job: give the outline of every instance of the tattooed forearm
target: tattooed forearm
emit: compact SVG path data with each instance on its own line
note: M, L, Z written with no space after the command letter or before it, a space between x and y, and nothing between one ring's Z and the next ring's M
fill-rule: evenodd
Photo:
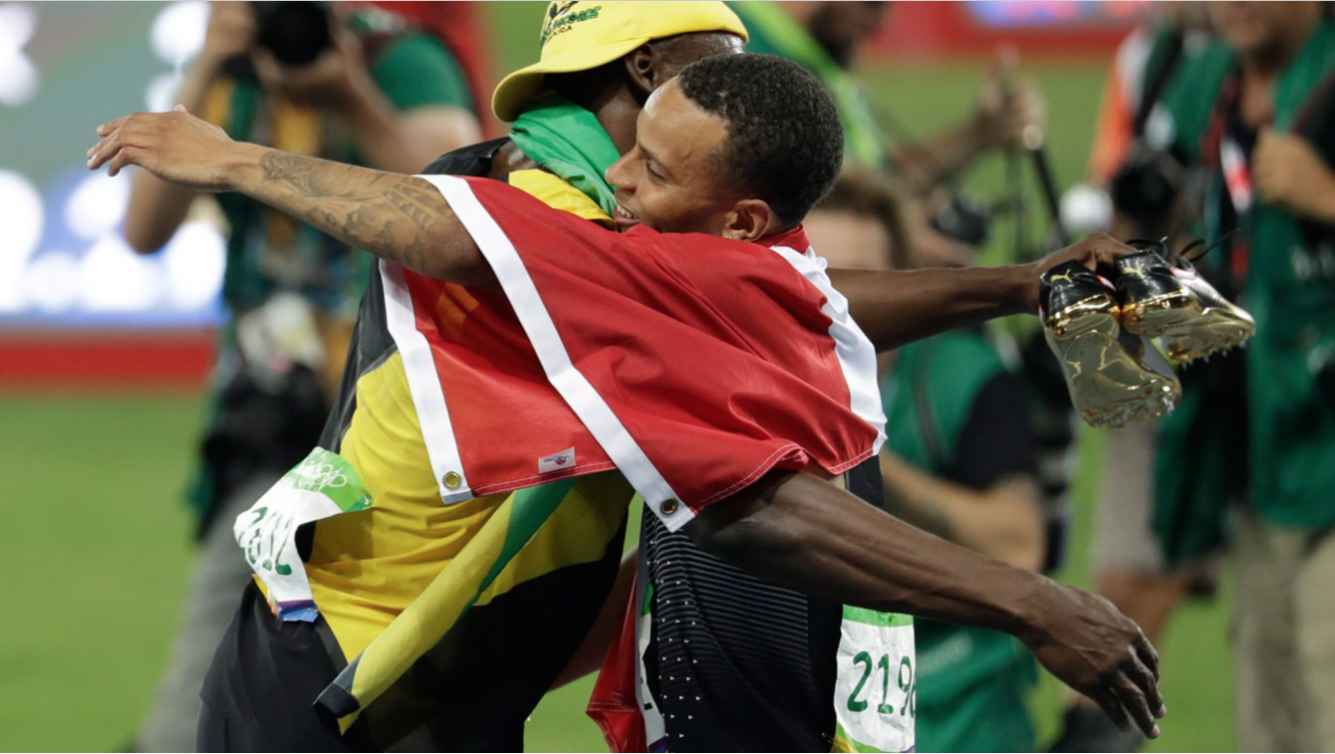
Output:
M414 223L418 228L428 231L436 228L438 224L432 213L425 209L408 196L406 192L402 192L398 190L391 190L385 193L386 200Z
M260 163L266 180L288 180L302 177L309 171L301 169L301 160L295 155L275 150L263 153Z
M429 183L411 176L392 174L267 149L258 160L259 174L237 187L241 192L297 218L349 244L429 276L472 285L486 285L494 281L489 267L445 200Z

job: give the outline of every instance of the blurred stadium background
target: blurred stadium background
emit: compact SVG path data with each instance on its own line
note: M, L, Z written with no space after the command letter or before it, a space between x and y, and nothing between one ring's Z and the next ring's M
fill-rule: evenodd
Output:
M202 40L207 3L0 3L0 455L3 522L0 527L0 594L6 608L0 631L0 750L114 750L128 743L165 658L192 550L189 518L181 500L204 414L201 389L211 360L211 328L218 320L224 249L221 236L207 223L188 224L163 254L141 259L126 248L118 233L129 189L126 180L87 174L81 162L97 123L135 109L166 109L181 69ZM873 97L912 133L924 134L964 116L974 102L978 78L997 46L1008 40L1020 50L1023 71L1038 82L1048 102L1048 148L1061 187L1083 180L1104 75L1115 43L1144 15L1147 3L901 3L862 66ZM1171 714L1151 751L1221 751L1234 749L1225 594L1212 603L1190 604L1176 616L1166 640L1165 692ZM535 59L542 2L476 3L477 23L490 32L489 79ZM583 714L588 682L551 695L533 716L527 738L531 751L603 751L602 737ZM1086 554L1101 435L1087 429L1082 436L1074 547L1063 579L1087 586ZM1005 186L1003 163L994 157L971 175L968 187L995 198ZM1052 683L1041 699L1045 718L1056 721L1061 692ZM996 230L990 259L1003 259L1009 232L1003 220Z

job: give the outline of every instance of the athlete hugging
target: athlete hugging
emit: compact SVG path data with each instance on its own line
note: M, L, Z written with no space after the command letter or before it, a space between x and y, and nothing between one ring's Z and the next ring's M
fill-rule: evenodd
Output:
M1153 738L1163 713L1157 655L1136 626L1101 598L990 560L913 528L850 493L884 439L874 351L1003 314L1036 310L1039 276L1065 262L1104 267L1133 250L1099 236L1027 265L992 269L896 272L825 271L800 224L839 174L844 136L835 106L819 82L798 66L771 56L737 54L746 30L718 3L605 3L548 40L542 57L565 61L516 103L513 86L496 97L518 121L515 138L464 150L444 165L470 178L394 175L243 144L184 111L123 117L101 126L87 165L115 174L130 164L195 191L238 191L379 257L331 433L305 466L337 471L337 487L294 472L236 523L257 570L205 684L200 750L491 749L522 746L523 719L574 658L599 611L635 616L650 594L609 605L628 501L637 491L660 524L734 569L835 606L836 678L818 683L810 714L776 727L792 749L912 750L912 615L1013 633L1054 675ZM600 710L618 748L749 749L775 733L769 721L664 698L660 666L670 658L633 624L612 646L600 688L616 691ZM587 131L612 162L555 159L562 135ZM500 183L501 164L528 177ZM685 717L717 720L714 728L687 725ZM619 46L589 37L625 32ZM827 657L803 665L817 677ZM748 703L695 697L699 705ZM574 70L606 79L562 78ZM595 656L610 644L590 636Z

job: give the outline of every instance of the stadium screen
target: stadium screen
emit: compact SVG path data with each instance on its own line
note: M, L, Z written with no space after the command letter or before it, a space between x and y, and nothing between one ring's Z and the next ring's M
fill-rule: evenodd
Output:
M209 8L205 1L173 3L0 3L0 162L0 325L2 329L69 328L197 327L217 322L220 316L219 294L225 262L225 245L220 223L194 211L167 247L152 256L137 256L125 243L121 235L132 176L89 172L83 162L85 150L96 142L95 127L110 118L137 110L169 110L181 73L202 44Z
M1128 20L1143 18L1148 12L1149 2L1107 2L1095 1L1059 2L998 0L981 2L973 1L965 3L970 21L978 26L1004 29L1024 27L1036 30L1070 28L1095 28L1106 25L1124 27Z

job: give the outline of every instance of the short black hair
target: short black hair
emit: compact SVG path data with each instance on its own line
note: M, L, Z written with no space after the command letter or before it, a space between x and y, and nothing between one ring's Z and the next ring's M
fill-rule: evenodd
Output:
M841 169L844 147L843 128L834 102L819 80L797 64L770 54L718 55L692 63L681 71L678 81L685 96L703 110L724 120L728 139L715 157L724 176L733 186L766 201L784 223L798 224L835 182Z

